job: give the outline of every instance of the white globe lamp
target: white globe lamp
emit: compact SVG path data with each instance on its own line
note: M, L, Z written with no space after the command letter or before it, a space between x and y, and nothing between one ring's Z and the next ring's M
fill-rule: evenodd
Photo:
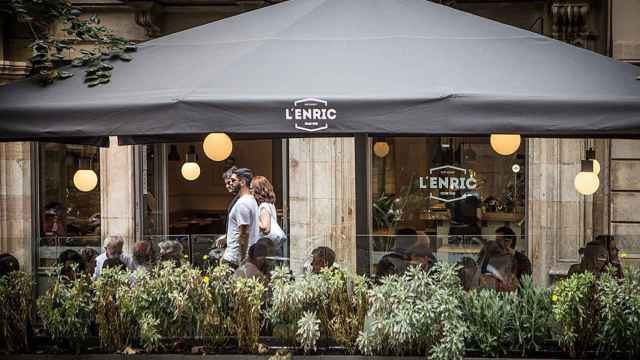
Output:
M194 181L199 178L201 171L200 167L197 162L197 155L195 151L195 146L191 145L188 152L185 157L185 161L181 168L181 173L184 178L189 181Z
M373 148L374 153L377 157L382 158L386 157L389 153L390 149L390 147L387 142L381 141L375 144Z
M490 137L490 143L493 150L500 155L505 156L511 155L518 151L521 143L521 136L517 134L492 134Z
M79 191L84 192L89 192L95 189L98 183L98 177L96 173L91 169L80 169L76 171L73 177L73 181L74 185Z
M598 190L600 183L598 176L594 172L584 171L580 171L576 176L574 182L575 187L578 192L583 195L592 195Z
M210 159L216 161L222 161L228 158L231 154L233 147L232 140L227 134L223 133L209 133L203 143L203 148L206 156Z

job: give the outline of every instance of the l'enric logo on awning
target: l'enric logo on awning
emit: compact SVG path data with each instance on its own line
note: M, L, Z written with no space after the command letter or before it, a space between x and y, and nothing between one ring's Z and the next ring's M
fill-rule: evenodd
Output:
M312 132L328 129L328 120L335 120L337 117L337 113L336 109L328 107L328 102L320 99L312 98L305 98L294 102L294 107L285 109L285 119L293 121L296 129Z

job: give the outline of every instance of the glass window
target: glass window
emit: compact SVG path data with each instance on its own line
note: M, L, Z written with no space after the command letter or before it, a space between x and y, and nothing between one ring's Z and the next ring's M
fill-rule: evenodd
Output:
M37 264L40 271L50 268L58 263L77 260L80 255L86 258L82 264L87 272L91 272L94 257L101 252L100 231L101 219L99 169L99 148L79 145L69 145L53 143L39 143L39 204L38 257ZM47 286L44 281L39 281L39 287ZM78 174L78 170L84 171Z
M372 139L371 197L372 201L372 272L381 257L397 250L406 251L416 243L423 243L433 252L434 260L456 262L467 256L477 261L483 246L493 240L501 240L498 229L506 227L513 231L516 249L526 255L528 245L525 236L525 151L523 146L512 156L500 156L492 150L488 137L389 137Z

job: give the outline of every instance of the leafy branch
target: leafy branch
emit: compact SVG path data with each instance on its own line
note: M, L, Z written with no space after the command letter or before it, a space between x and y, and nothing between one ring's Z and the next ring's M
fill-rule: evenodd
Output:
M72 7L70 0L8 0L8 11L16 16L19 22L24 23L29 29L34 40L30 45L32 52L30 59L36 79L43 85L48 85L57 80L64 80L74 75L58 67L67 56L75 53L80 55L72 58L72 65L76 67L86 67L85 74L85 83L90 87L110 83L113 66L107 62L113 60L132 61L131 53L136 51L135 44L124 38L114 35L110 29L100 24L100 20L95 14L86 19L81 17L82 13L79 9ZM57 36L56 27L59 23L62 27L63 39ZM93 44L93 49L79 49L78 44Z

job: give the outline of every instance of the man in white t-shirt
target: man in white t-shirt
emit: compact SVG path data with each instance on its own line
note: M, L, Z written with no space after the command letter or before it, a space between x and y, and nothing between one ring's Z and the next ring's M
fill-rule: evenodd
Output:
M244 261L247 256L249 247L257 242L259 238L258 213L258 205L254 198L250 192L250 186L252 178L252 171L243 167L235 170L231 178L232 184L238 191L237 199L235 203L228 214L228 218L226 240L226 249L222 259L226 263L235 269Z

